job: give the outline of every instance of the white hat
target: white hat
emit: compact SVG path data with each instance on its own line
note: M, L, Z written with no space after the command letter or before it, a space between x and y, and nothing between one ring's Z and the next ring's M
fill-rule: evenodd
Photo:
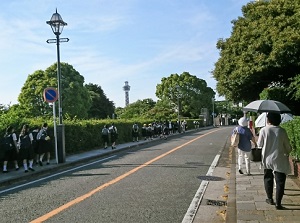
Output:
M241 126L248 126L248 120L244 117L243 117L238 120L238 124Z

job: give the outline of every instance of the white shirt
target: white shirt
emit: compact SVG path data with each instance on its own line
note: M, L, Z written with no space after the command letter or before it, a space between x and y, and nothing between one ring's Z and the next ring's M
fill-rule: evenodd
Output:
M291 172L289 160L289 154L292 150L288 136L286 132L283 128L279 126L268 125L260 130L259 137L257 143L258 147L262 147L262 164L265 169L271 169L274 171L283 173L288 174Z

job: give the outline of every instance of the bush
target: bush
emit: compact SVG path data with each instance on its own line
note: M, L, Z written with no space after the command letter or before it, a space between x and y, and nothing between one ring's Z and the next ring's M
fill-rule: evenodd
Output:
M288 122L281 124L282 127L286 130L288 135L293 149L291 153L291 156L298 160L300 157L300 117L298 116L294 116L294 119Z

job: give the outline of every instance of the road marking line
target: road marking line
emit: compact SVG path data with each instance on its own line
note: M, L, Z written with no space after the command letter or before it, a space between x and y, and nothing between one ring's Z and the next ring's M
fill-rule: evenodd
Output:
M200 185L189 207L182 221L182 223L192 223L196 215L198 209L203 198L205 192L208 186L209 182L210 181L203 180ZM217 164L220 157L220 154L219 154L217 155L216 155L206 175L207 176L212 176L212 174Z
M141 165L133 169L114 179L100 186L81 196L76 198L61 206L55 209L36 219L30 222L31 223L38 223L43 222L54 216L67 209L76 204L81 202L90 197L96 193L122 180L141 169L164 157L174 152L191 143L203 137L212 133L221 130L219 129L204 134L179 146L163 154L152 159L152 160L148 161Z

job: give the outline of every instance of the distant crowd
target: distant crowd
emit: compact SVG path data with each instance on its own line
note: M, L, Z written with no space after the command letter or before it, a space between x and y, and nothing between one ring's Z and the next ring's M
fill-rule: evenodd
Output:
M131 129L132 139L133 142L138 142L141 137L144 140L152 140L157 137L167 139L167 136L176 133L185 132L187 128L187 124L186 120L184 120L179 123L178 121L174 122L173 121L157 122L156 121L148 124L144 124L140 126L136 123L134 123ZM118 131L113 122L111 126L105 125L101 131L102 137L104 144L104 149L107 149L110 141L112 150L116 148L116 141L118 137ZM199 122L195 120L194 125L195 128L199 128Z

